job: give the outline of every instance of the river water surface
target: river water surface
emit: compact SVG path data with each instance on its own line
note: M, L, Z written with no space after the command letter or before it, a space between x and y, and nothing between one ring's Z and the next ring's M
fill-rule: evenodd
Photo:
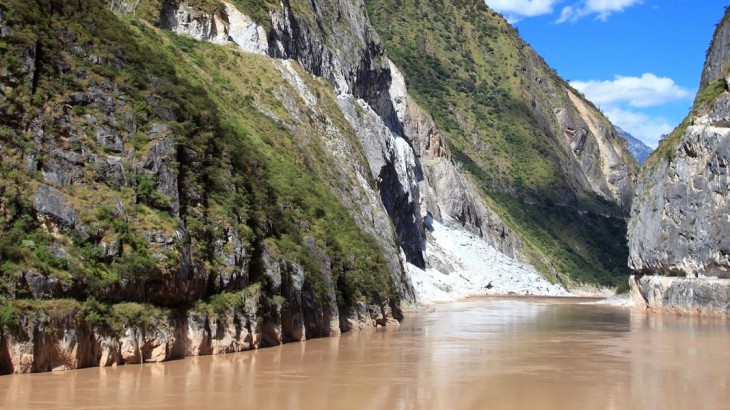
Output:
M150 409L593 409L730 409L730 321L654 315L594 304L582 304L575 300L493 298L438 305L432 312L410 313L400 328L348 334L340 338L314 340L238 354L184 359L165 363L88 369L65 372L0 377L0 408L97 409L145 408Z

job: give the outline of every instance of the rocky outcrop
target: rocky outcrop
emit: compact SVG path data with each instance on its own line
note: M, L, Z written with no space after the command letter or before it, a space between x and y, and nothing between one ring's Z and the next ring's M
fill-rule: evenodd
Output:
M730 35L729 22L727 14L717 29L707 57L699 92L689 118L661 143L657 151L647 160L641 174L628 228L629 248L629 266L639 274L667 276L672 278L644 276L631 282L634 294L641 295L647 301L643 305L653 309L686 313L726 315L730 300L725 279L730 278L730 224L727 216L730 205L727 200L730 187L730 175L727 169L730 159L730 95L726 77L729 58L726 48Z
M34 203L34 207L37 212L55 219L59 225L67 229L73 228L77 225L78 213L73 207L69 205L68 200L65 194L54 188L44 184L40 184L36 192Z
M268 50L267 36L264 28L242 13L232 4L222 1L223 11L215 6L212 11L204 11L183 1L179 2L165 1L162 7L160 18L160 27L181 34L187 35L198 40L208 41L218 44L234 43L245 51L260 54L267 54Z
M707 53L706 60L701 76L700 87L700 91L704 90L715 80L728 76L728 65L730 62L730 14L726 13L722 20L718 23L711 43Z
M675 148L676 157L671 160L663 159L647 167L643 171L629 226L630 267L640 273L698 277L696 276L730 277L730 241L730 222L726 218L728 206L726 199L730 181L726 168L730 156L730 128L718 127L711 123L701 124L697 118L698 123L687 128L679 147Z
M713 316L725 317L730 316L730 280L714 278L690 278L649 275L636 275L629 278L631 297L635 307L652 311L688 315Z
M167 2L163 7L160 18L160 26L179 34L185 34L200 40L210 41L217 44L226 44L229 40L227 22L217 13L206 13L183 3L171 3Z
M686 128L680 127L664 141L642 170L628 230L630 253L629 266L639 273L695 277L728 277L730 269L730 223L727 219L728 203L726 199L730 185L727 167L730 156L730 97L724 77L725 71L718 71L715 67L726 66L730 57L717 47L724 47L730 37L727 17L718 28L708 55L698 98ZM716 95L708 96L709 83L720 81L723 87L714 86Z
M617 203L627 212L630 208L635 188L635 177L637 169L636 163L627 157L628 151L627 142L618 135L612 125L583 99L579 97L571 90L567 89L566 93L569 99L557 109L555 114L559 125L569 143L572 154L579 165L580 176L584 175L592 192L594 192L609 201Z
M402 127L397 117L390 97L391 71L383 47L369 22L362 1L315 4L310 17L298 15L288 6L271 14L272 30L269 41L271 57L296 60L309 73L327 79L338 96L338 102L346 118L356 132L367 158L371 174L366 177L376 180L381 201L395 227L395 232L408 261L424 267L423 251L425 244L419 205L421 201L418 185L423 173L416 164L413 151L403 138ZM351 31L346 35L330 36L326 33L342 32L336 26L342 23L325 17L332 15L346 16Z
M407 92L405 78L395 64L389 61L390 71L393 79L390 86L390 94L398 119L402 126L404 136L415 153L417 169L422 175L419 180L419 190L422 194L420 208L426 231L430 230L428 220L433 219L442 223L445 218L459 222L464 229L478 235L506 255L515 258L520 247L519 238L510 231L493 211L489 209L479 197L478 190L455 165L447 145L438 127L431 116L417 104Z

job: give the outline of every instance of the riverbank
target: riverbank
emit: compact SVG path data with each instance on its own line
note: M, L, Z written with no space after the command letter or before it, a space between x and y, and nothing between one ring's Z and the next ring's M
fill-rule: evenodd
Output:
M129 310L137 304L125 304L119 316L126 320L115 327L105 322L100 326L98 315L89 315L84 306L72 303L64 309L24 315L12 326L5 326L0 332L0 374L26 373L166 361L176 358L239 352L324 336L339 336L341 332L386 326L399 326L400 313L398 307L386 303L381 306L359 303L349 312L332 312L304 320L307 313L301 307L292 314L281 306L269 306L266 311L259 311L262 303L255 292L242 300L223 309L201 309L186 311L160 311L153 315ZM426 251L429 267L424 270L409 264L407 269L416 294L416 303L406 307L409 311L428 310L428 305L482 296L560 297L606 296L600 288L582 288L573 294L558 284L551 284L532 267L502 254L481 238L467 231L457 223L448 219L443 223L433 222Z
M676 277L653 275L632 275L629 281L631 298L637 307L649 311L693 316L730 317L730 279L710 277Z
M248 299L223 310L190 309L184 310L155 309L153 314L140 311L141 305L128 303L116 305L112 308L124 308L120 316L127 318L125 322L100 322L99 315L84 314L85 306L70 300L65 300L34 310L22 310L12 323L0 326L0 375L72 370L90 367L106 367L129 364L158 363L180 358L235 353L321 337L337 337L343 332L388 326L397 327L402 316L399 307L385 303L380 306L357 301L351 311L329 316L322 314L307 322L303 312L292 314L281 309L263 310L257 294Z
M730 360L724 349L730 333L725 321L700 318L644 314L595 304L575 303L575 298L547 299L541 298L489 297L434 305L431 311L408 315L398 329L361 332L337 338L319 339L241 353L110 368L93 368L70 372L0 377L0 406L14 409L143 408L173 408L182 410L208 408L230 409L243 407L272 409L313 408L324 410L350 408L478 409L488 407L499 409L540 409L593 408L645 409L686 408L721 409L730 399L727 370Z

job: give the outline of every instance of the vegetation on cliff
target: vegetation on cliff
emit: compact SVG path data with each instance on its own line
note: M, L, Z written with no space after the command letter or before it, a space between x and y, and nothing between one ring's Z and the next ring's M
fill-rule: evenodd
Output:
M391 277L378 244L355 224L346 209L332 193L332 185L350 182L331 180L325 147L314 129L320 120L310 113L309 144L303 146L286 125L292 120L278 98L289 86L269 59L163 32L142 18L154 15L160 2L141 2L138 16L112 13L108 3L100 0L55 0L21 1L11 0L0 3L0 140L0 288L4 306L0 314L4 325L13 324L18 314L34 306L44 310L49 302L29 301L61 298L92 321L100 314L104 319L160 313L155 306L170 308L213 305L252 286L261 286L264 303L281 307L287 303L265 273L264 256L303 267L305 292L312 293L316 306L347 309L357 300L379 301L394 297ZM343 135L355 137L337 108L329 85L310 76L302 76L317 95L317 102ZM352 161L364 163L361 152Z
M413 97L432 114L449 142L454 157L481 187L485 200L522 239L526 258L547 276L557 280L556 274L567 282L599 283L605 285L619 284L628 272L625 261L628 254L625 236L627 210L598 195L581 183L576 162L563 140L565 131L556 124L554 113L570 104L566 93L574 92L519 36L516 30L479 0L366 0L370 17L385 44L389 56L402 69ZM635 173L636 167L625 148L621 154L628 170Z

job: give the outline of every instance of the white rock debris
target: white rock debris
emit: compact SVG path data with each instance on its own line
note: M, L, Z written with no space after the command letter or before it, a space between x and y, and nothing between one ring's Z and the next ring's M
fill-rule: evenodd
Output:
M471 296L490 295L572 296L562 286L550 283L532 267L505 256L479 237L465 230L455 221L445 218L443 224L433 220L433 227L427 249L428 268L423 270L409 264L408 269L416 292L417 302L425 304L455 300Z

